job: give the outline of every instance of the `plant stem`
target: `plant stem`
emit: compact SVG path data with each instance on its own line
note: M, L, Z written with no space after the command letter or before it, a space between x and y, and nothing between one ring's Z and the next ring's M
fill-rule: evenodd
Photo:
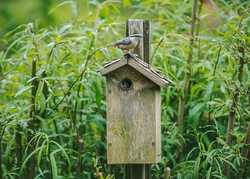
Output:
M236 88L233 94L233 101L231 106L230 109L228 120L228 126L227 131L226 142L229 146L232 142L232 134L234 126L234 124L236 116L236 108L239 98L239 93L240 89L236 87ZM241 54L239 60L240 60L240 64L238 72L238 80L240 83L241 85L242 80L244 64L245 63L244 60L244 50L245 49L241 48L243 51L240 51Z
M16 146L15 152L16 154L16 165L18 169L18 171L21 167L22 157L22 137L20 132L22 131L21 126L20 128L20 124L17 124L17 127L15 135L17 136L15 136ZM17 176L16 179L20 178L20 176Z
M85 70L84 71L84 73L81 73L77 89L77 98L75 101L75 105L73 117L73 124L76 131L76 136L75 141L77 145L78 157L79 161L78 159L77 170L78 176L81 176L83 166L82 165L82 159L81 154L83 151L83 147L84 143L83 139L80 139L83 137L80 131L81 131L80 127L77 127L76 123L77 117L77 112L78 100L80 97L81 86L81 82L85 73ZM94 45L94 38L92 38L88 49L88 53L86 57L85 62L83 69L84 69L86 69L89 62L88 62L91 57L88 55L90 55L89 51L91 50Z
M44 81L44 85L42 91L42 92L44 96L46 101L45 104L45 108L44 112L40 115L44 118L48 116L47 112L48 102L47 100L49 96L49 92L47 83L45 82ZM47 73L46 71L47 69L53 54L54 50L60 45L64 44L64 42L60 42L58 43L57 43L53 46L49 52L48 56L47 60L48 58L48 63L46 68L42 73L42 78L46 78L47 77ZM58 134L59 133L56 121L54 120L53 119L53 124L56 134ZM37 50L38 52L38 49Z
M97 49L95 50L90 54L88 56L86 62L85 60L84 69L83 67L82 71L75 81L73 81L73 82L67 91L59 102L57 103L56 104L53 109L54 110L56 110L59 106L70 93L70 92L75 85L81 78L82 75L86 72L87 68L88 65L91 58L96 52L100 50L101 49Z
M191 33L189 47L189 52L187 60L185 75L184 80L184 94L179 96L178 115L177 123L179 128L179 130L182 134L184 131L184 123L185 111L188 109L184 106L187 105L187 101L190 90L190 82L192 74L192 68L193 52L195 37L195 33L196 23L197 17L196 17L198 6L198 0L193 0L192 23L191 21Z
M0 136L0 179L3 179L3 172L2 168L3 164L2 157L3 156L2 151L2 141L5 131L6 126L3 126L2 129Z
M249 147L250 145L250 122L248 122L248 127L246 132L246 136L243 149L242 150L242 156L244 160L243 161L240 168L241 168L240 173L240 178L246 178L247 176L246 177L247 167L246 169L247 160L249 160L248 155L249 157L250 151Z
M220 46L218 52L216 61L214 67L212 75L213 75L213 79L215 76L216 72L219 61L222 48L222 46ZM211 121L211 107L209 104L208 111L208 121ZM211 93L209 100L210 103L212 100L212 95Z
M152 65L153 59L157 51L161 45L164 40L164 38L162 37L157 44L156 48L155 49L152 54L151 58L150 59L149 61Z
M201 57L201 43L200 43L201 41L199 36L200 32L200 27L201 17L200 19L203 5L203 0L200 0L199 6L198 9L197 25L196 30L196 35L197 39L196 39L198 42L198 47L197 56L199 60Z
M226 138L226 143L227 145L231 145L232 141L232 135L234 127L234 125L236 117L236 110L239 99L240 88L236 87L233 93L232 102L229 112L228 120L228 124ZM245 61L244 62L245 54L244 49L243 47L239 47L238 50L241 55L240 54L239 61L239 66L237 79L241 85L242 80L243 72ZM230 178L230 174L229 165L227 164L226 163L224 172L227 177Z
M35 141L33 140L31 139L33 138L35 130L36 129L38 128L38 122L36 118L36 95L39 83L37 79L36 78L36 73L37 59L35 56L32 60L32 67L31 80L32 78L31 87L32 85L31 92L31 100L30 115L29 113L30 120L28 123L28 130L29 128L28 135L28 141L30 141L32 140L31 145L29 148L28 153L33 153L31 152L35 150ZM27 167L27 174L26 172L27 177L25 178L30 179L34 179L35 177L35 156L32 156L29 161Z
M3 174L2 167L3 164L2 161L2 142L0 138L0 179L3 179L3 175L2 177Z

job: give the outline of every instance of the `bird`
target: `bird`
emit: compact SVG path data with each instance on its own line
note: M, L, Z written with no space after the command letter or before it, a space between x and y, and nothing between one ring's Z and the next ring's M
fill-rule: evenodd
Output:
M124 54L124 56L133 56L130 52L130 50L132 50L137 47L137 46L139 42L140 38L143 38L143 35L139 34L135 34L131 35L125 38L114 43L112 46L118 48L122 50Z

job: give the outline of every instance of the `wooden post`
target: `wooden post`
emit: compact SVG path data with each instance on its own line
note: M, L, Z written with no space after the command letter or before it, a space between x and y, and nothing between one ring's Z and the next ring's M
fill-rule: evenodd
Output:
M150 24L148 20L134 19L130 19L127 21L126 28L126 36L128 36L134 34L142 34L143 36L144 37L140 39L138 46L134 49L133 53L134 53L140 56L140 58L144 60L145 62L149 63L150 55Z
M170 179L171 177L171 169L168 167L167 166L164 170L164 179Z
M137 47L132 53L138 54L140 58L144 60L145 62L149 63L150 53L150 25L149 21L145 20L137 19L130 19L127 21L126 28L126 36L128 36L134 34L143 34L143 38L140 41ZM129 164L125 165L125 175L126 179L149 179L151 178L150 165L148 164Z

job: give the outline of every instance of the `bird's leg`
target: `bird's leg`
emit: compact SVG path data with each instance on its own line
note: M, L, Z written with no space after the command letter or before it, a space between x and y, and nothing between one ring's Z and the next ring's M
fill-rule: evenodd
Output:
M130 55L128 54L124 54L124 57L127 59L131 58L130 57Z
M124 56L127 60L128 59L131 57L131 52L130 54L129 50L125 50L122 52L124 52Z
M131 58L135 60L140 57L136 54L134 54L130 52L126 53L124 53L124 57L127 59Z

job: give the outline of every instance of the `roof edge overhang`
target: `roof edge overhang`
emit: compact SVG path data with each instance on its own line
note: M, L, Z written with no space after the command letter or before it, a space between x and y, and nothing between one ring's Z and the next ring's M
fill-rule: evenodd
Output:
M124 66L128 65L140 73L153 82L159 86L162 87L171 83L170 80L167 79L162 76L155 70L154 70L152 66L139 59L130 58L126 59L126 58L124 59L118 59L111 62L105 65L100 71L101 75L103 75L105 76L114 71Z

